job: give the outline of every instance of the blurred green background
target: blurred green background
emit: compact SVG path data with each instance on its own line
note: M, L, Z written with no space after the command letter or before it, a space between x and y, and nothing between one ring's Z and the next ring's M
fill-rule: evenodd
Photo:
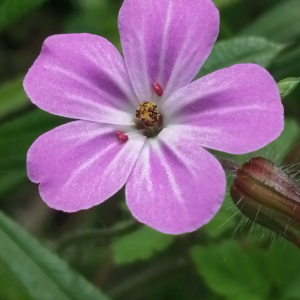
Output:
M0 210L0 300L43 300L104 299L159 300L163 299L194 300L300 300L300 260L299 249L271 232L252 223L240 214L227 194L223 207L213 220L207 225L195 232L178 236L165 235L135 223L126 207L122 190L99 207L72 214L67 214L49 209L40 198L37 187L26 178L26 152L34 140L43 133L68 120L41 111L33 106L23 91L22 82L24 76L38 55L44 39L53 34L87 32L101 35L109 40L121 51L116 19L122 0L0 0ZM224 67L243 62L257 63L267 68L277 81L290 77L300 77L300 0L213 0L221 13L221 25L219 39L198 77ZM261 155L274 160L280 165L299 162L300 86L284 100L286 123L285 130L279 139L256 153L232 158L241 164L254 155ZM229 186L232 179L228 174ZM219 152L220 157L228 157Z

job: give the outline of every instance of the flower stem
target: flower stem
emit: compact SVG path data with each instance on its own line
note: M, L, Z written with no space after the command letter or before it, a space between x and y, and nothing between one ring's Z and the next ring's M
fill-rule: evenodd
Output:
M154 280L157 281L173 276L178 272L179 274L186 272L189 267L189 260L184 257L174 257L164 258L163 260L159 260L138 272L127 277L123 282L119 283L115 286L111 287L108 293L111 297L116 298L125 299L131 299L132 294L133 292L138 293L145 294L145 288L149 287Z
M105 229L96 229L88 230L76 233L68 236L62 239L57 246L57 251L60 252L69 246L73 244L90 242L90 241L94 242L97 240L101 240L107 243L111 241L111 239L117 237L125 235L134 231L143 225L135 220L131 220L124 222L120 223L111 228Z

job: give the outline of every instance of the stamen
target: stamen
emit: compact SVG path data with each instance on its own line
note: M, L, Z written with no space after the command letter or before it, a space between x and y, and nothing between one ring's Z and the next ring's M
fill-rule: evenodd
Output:
M154 103L143 101L140 106L136 111L136 117L139 118L144 128L145 127L146 128L154 126L157 124L160 116L158 109L157 110L157 105Z
M123 132L119 131L116 132L118 133L116 133L119 140L123 142L124 142L128 141L129 137Z
M159 97L163 95L163 90L161 86L157 83L153 83L153 87L154 91Z

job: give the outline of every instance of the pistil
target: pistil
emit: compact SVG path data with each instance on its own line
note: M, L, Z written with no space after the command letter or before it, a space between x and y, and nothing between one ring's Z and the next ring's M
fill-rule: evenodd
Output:
M141 103L139 107L136 111L136 117L139 119L138 126L142 133L148 137L153 137L157 135L161 130L162 126L162 117L158 110L157 105L154 103L145 101Z
M145 127L146 128L151 127L157 124L160 118L160 116L159 112L157 108L157 105L151 102L147 102L145 101L141 103L139 108L136 111L136 116L141 122L144 128Z

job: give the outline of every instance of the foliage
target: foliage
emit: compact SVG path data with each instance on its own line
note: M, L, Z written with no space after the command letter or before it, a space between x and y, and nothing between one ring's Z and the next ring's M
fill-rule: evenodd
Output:
M117 14L123 0L25 0L1 0L0 5L0 65L2 77L0 83L0 199L1 209L4 213L0 212L0 300L45 300L108 299L90 281L94 283L112 299L179 300L183 299L278 300L300 300L299 250L281 239L275 240L269 231L253 225L240 214L231 199L229 192L232 176L228 176L227 195L221 208L212 221L196 232L177 236L165 235L145 226L140 226L130 220L127 228L122 222L132 218L128 211L124 209L124 196L121 191L100 207L70 215L56 212L44 206L37 194L37 187L29 183L26 174L26 154L33 141L41 134L70 120L43 112L31 104L23 89L22 83L24 75L39 52L43 40L49 35L66 32L88 32L104 36L121 50L117 25ZM246 155L232 156L225 153L214 153L219 157L228 157L240 165L255 155L265 156L281 165L291 156L299 163L300 90L298 86L300 74L300 0L213 0L221 15L220 36L210 55L199 72L196 78L237 63L255 63L267 68L277 81L285 108L285 128L278 139L260 150ZM63 249L62 258L47 249ZM22 227L30 228L33 233L29 235Z
M210 55L203 66L200 71L200 76L208 74L219 69L225 68L238 63L253 63L258 64L264 67L268 67L276 56L278 55L283 48L280 44L276 44L269 41L263 38L257 37L241 37L219 42L215 45Z
M173 237L170 235L166 235L152 229L149 227L145 226L140 229L126 236L115 241L112 246L114 259L116 263L121 264L129 263L134 262L138 260L145 260L149 259L159 251L161 251L168 247L173 241Z
M0 32L6 27L12 24L12 23L20 18L29 12L33 9L49 0L28 0L24 1L16 0L3 0L0 4Z
M243 35L257 35L265 37L275 41L282 42L286 42L291 41L296 38L300 36L300 24L298 21L300 17L300 2L297 0L286 0L288 1L283 1L276 6L265 13L259 18L251 24L241 31Z
M1 242L0 253L0 258L8 265L11 270L28 291L32 298L38 300L42 299L47 300L58 299L56 300L103 299L108 299L99 292L80 276L74 272L61 260L42 246L33 238L4 215L0 212L0 238Z
M26 95L22 85L23 80L23 76L10 81L9 81L0 86L0 100L1 98L0 107L0 120L13 113L17 111L22 109L30 104L29 100Z
M27 150L36 138L43 133L58 125L63 123L62 119L39 110L34 110L3 124L0 128L1 145L0 150L0 176L1 182L0 191L0 195L10 190L21 182L26 178L25 162Z
M291 292L288 287L294 284L295 277L299 275L298 265L300 261L300 256L297 248L285 247L281 240L276 241L273 245L271 249L261 249L248 240L241 242L233 241L227 241L219 245L211 245L207 247L199 246L192 247L191 255L200 275L204 278L210 288L218 294L223 296L227 299L246 299L293 299L296 289ZM276 295L272 296L273 290L277 291Z

